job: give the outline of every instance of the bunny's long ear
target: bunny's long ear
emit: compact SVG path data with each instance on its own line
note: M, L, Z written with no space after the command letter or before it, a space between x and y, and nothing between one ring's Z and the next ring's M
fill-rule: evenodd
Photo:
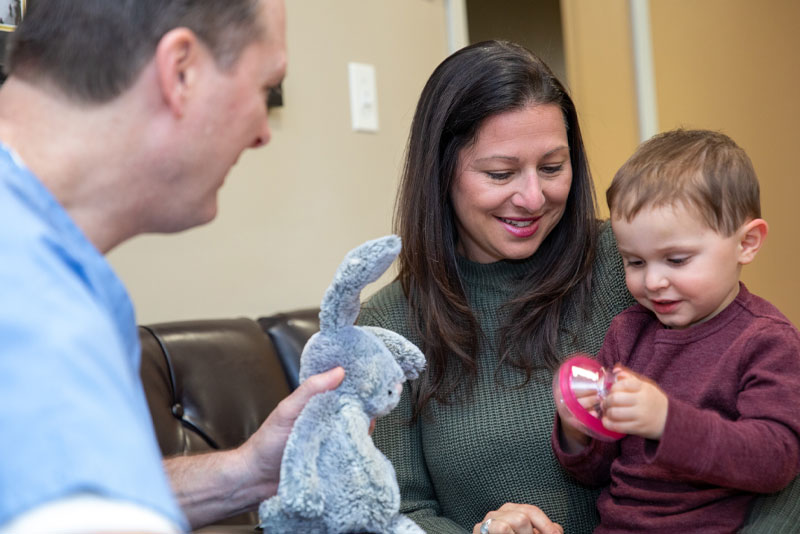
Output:
M419 348L404 337L392 331L377 327L368 326L358 327L366 330L373 334L386 345L403 371L405 377L409 380L417 378L424 368L426 364L426 360Z
M320 318L320 331L334 331L346 326L353 325L360 310L360 292L367 284L376 280L391 264L399 253L401 248L401 239L395 235L391 235L369 241L350 251L340 265L331 284L325 294L321 305Z

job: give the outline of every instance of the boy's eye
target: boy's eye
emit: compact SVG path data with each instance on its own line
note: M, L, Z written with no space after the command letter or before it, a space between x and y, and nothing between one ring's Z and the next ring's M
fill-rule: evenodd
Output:
M688 259L688 257L671 257L667 259L668 263L675 265L681 265L685 263Z

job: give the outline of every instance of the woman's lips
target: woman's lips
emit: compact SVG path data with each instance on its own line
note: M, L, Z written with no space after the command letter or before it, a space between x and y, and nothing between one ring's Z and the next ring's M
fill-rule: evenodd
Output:
M537 232L539 226L538 222L541 217L521 218L515 218L497 217L505 229L510 233L516 237L525 238L532 236Z

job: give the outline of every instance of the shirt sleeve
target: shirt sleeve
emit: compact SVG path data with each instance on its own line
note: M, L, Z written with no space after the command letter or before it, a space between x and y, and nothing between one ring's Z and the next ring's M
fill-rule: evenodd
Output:
M745 356L739 362L745 369L740 374L736 408L739 414L737 420L729 420L714 411L698 408L670 397L665 432L660 442L654 442L649 458L651 462L681 473L686 479L758 493L776 492L788 485L797 474L800 457L800 419L797 408L800 404L800 343L797 332L785 325L761 327L749 340Z

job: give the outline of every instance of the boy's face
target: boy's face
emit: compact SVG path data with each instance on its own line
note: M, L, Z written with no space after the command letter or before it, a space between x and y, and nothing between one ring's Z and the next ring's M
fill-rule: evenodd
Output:
M741 238L738 231L726 237L711 229L693 210L678 205L642 209L631 221L612 215L612 226L624 264L628 289L639 303L654 312L661 323L671 328L682 329L707 320L718 314L735 299L739 289Z

